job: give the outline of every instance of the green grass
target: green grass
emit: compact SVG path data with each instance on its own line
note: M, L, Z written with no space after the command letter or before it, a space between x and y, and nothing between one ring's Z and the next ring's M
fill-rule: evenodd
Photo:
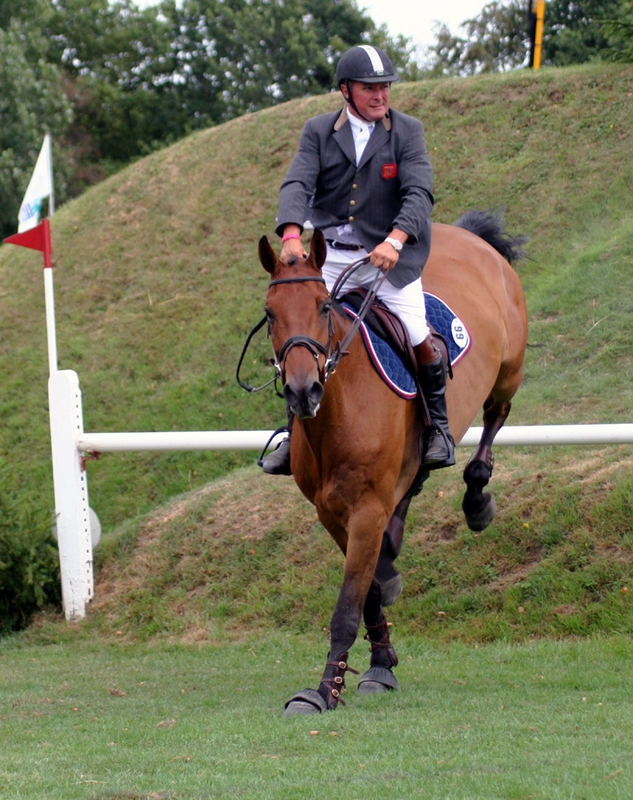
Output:
M65 800L251 798L276 800L344 795L352 800L387 792L394 797L482 800L517 798L624 798L633 792L633 765L630 731L633 646L627 637L475 647L454 644L447 648L396 635L401 691L380 698L359 696L349 679L346 709L317 717L281 718L283 703L297 690L316 678L325 644L322 637L278 634L248 639L229 647L94 641L82 634L54 635L50 644L17 637L0 648L2 748L0 752L0 796L18 800L63 796ZM357 644L350 662L363 670L367 659L366 644Z

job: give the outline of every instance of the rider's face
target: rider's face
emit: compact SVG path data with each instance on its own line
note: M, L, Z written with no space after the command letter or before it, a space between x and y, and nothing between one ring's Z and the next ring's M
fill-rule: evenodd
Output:
M366 83L351 81L350 86L351 94L357 109L350 104L349 108L351 113L358 117L374 122L383 119L389 111L390 105L390 83ZM341 90L346 100L350 100L346 87L343 83Z

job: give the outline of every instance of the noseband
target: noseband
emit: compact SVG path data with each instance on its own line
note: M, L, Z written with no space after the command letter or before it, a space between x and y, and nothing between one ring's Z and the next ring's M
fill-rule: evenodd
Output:
M328 313L328 342L326 346L312 337L301 335L292 336L283 344L278 354L275 353L275 361L274 365L276 373L281 379L282 383L285 383L285 364L289 353L293 348L298 346L305 347L315 359L319 373L319 381L324 385L332 371L328 369L331 359L333 336L333 328L332 309ZM268 287L283 284L317 281L325 285L325 281L322 277L314 276L305 276L271 280ZM319 354L324 356L323 368L319 363Z

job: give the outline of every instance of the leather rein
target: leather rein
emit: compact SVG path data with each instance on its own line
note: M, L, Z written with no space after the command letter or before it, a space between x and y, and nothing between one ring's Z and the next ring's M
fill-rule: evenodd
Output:
M342 357L348 354L348 346L364 319L387 273L377 270L374 280L352 324L342 339L334 345L333 340L334 335L333 312L330 306L328 313L328 344L324 345L314 338L303 335L291 336L282 346L278 354L273 351L275 375L267 382L258 387L253 387L243 382L240 377L241 366L251 340L267 321L266 316L252 329L247 339L238 363L236 377L240 386L248 392L256 392L264 389L279 378L285 383L285 365L289 352L296 346L305 347L315 359L319 372L319 380L324 385L336 369ZM370 261L368 256L349 265L341 274L333 287L331 294L332 302L336 302L344 285L353 273ZM276 285L315 281L325 284L325 280L319 276L300 276L273 280L269 282L269 288ZM319 361L321 355L325 358L322 368Z

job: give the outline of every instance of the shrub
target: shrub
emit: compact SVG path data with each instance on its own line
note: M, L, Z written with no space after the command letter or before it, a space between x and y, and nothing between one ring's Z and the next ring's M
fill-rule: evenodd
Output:
M28 625L34 612L52 604L60 607L61 599L59 564L56 544L52 534L52 521L50 512L41 507L25 501L24 496L18 501L10 486L8 466L0 461L0 635L21 629Z

